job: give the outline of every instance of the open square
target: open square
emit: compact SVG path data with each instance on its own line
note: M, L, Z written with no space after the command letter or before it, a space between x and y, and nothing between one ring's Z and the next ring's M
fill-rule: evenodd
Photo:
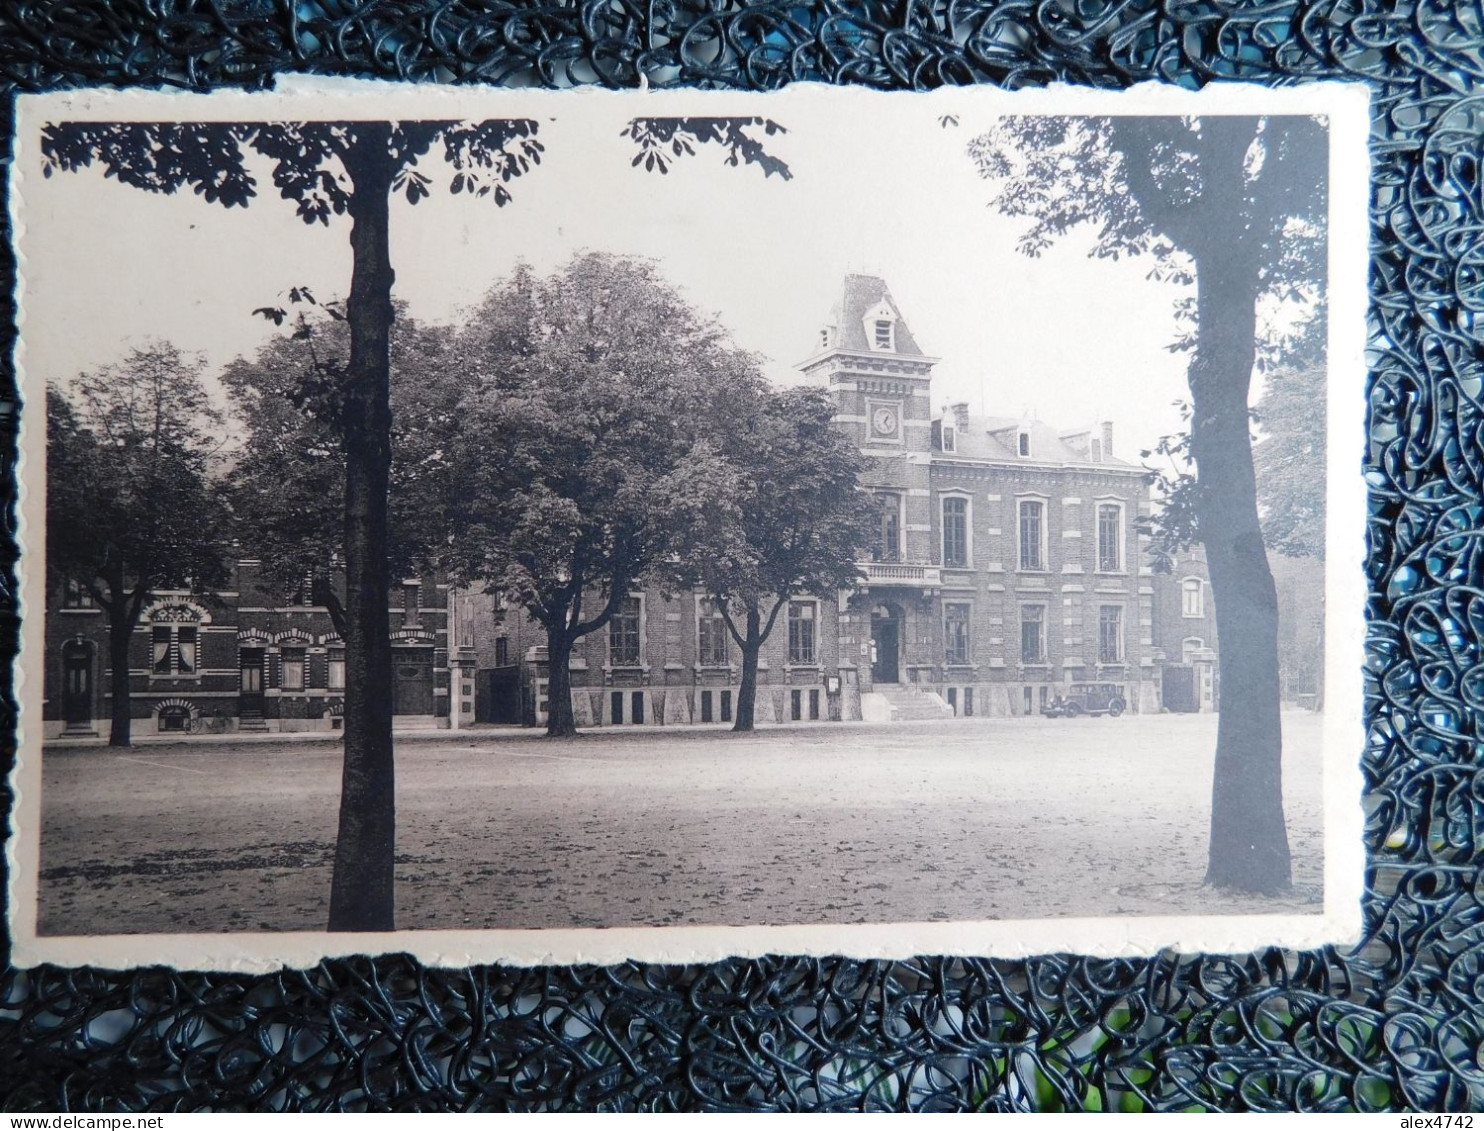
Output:
M892 922L1126 915L1312 912L1321 904L1320 715L1289 711L1285 716L1285 805L1296 864L1294 889L1278 900L1204 889L1215 715L1125 716L1121 718L949 720L941 723L764 728L749 736L691 728L604 731L555 742L517 731L434 732L398 738L397 916L404 927L522 928ZM47 750L44 757L41 934L321 930L327 913L340 761L339 741L302 739L270 742L221 739L144 744L120 754L99 746Z

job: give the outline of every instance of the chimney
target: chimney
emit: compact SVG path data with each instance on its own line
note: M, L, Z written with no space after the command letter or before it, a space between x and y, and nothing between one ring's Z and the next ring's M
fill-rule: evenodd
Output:
M1110 458L1113 454L1113 425L1111 421L1104 421L1100 424L1102 439L1102 454L1105 459Z
M967 402L957 402L949 406L950 410L954 417L958 431L967 432L969 424L969 407Z

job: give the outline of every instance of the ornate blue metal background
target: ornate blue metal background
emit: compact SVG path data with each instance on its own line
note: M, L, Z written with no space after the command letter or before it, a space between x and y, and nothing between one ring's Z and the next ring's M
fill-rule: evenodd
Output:
M1484 146L1484 10L1478 1L906 0L891 3L561 0L11 0L0 7L0 91L87 84L263 85L280 73L311 71L408 79L557 85L653 83L765 88L803 79L903 88L976 81L1023 87L1060 79L1112 88L1155 77L1192 86L1229 77L1281 84L1328 77L1364 78L1374 89L1370 563L1367 940L1358 950L1119 961L1050 957L1018 962L927 959L887 964L783 958L702 967L429 971L404 958L345 961L271 977L7 969L0 977L0 1093L7 1108L1013 1108L1408 1108L1460 1111L1484 1106L1484 915L1478 866L1484 778L1477 752L1484 693L1481 481ZM14 524L8 501L3 621L7 647L15 647ZM13 467L13 412L7 412L6 455Z

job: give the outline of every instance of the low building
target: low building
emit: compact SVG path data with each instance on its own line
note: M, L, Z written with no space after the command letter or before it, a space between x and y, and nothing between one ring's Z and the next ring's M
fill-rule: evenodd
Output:
M209 593L164 590L151 593L130 640L130 713L137 733L291 732L338 729L341 723L346 672L344 646L326 607L282 599L277 587L268 582L258 560L235 561L228 586ZM107 618L80 585L53 586L48 594L43 715L45 737L107 735L113 707ZM430 578L404 580L394 588L391 622L394 657L393 711L398 726L447 726L458 717L450 712L449 588Z

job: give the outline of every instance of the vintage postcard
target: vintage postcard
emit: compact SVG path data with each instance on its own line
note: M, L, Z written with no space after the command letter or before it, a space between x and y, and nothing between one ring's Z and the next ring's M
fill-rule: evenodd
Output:
M1355 938L1360 925L1367 103L1363 87L877 92L796 85L777 93L511 91L302 81L265 93L69 92L21 98L12 188L22 308L24 624L9 907L17 961L259 970L357 952L408 951L431 963L695 962L731 955L1099 954L1313 945Z

